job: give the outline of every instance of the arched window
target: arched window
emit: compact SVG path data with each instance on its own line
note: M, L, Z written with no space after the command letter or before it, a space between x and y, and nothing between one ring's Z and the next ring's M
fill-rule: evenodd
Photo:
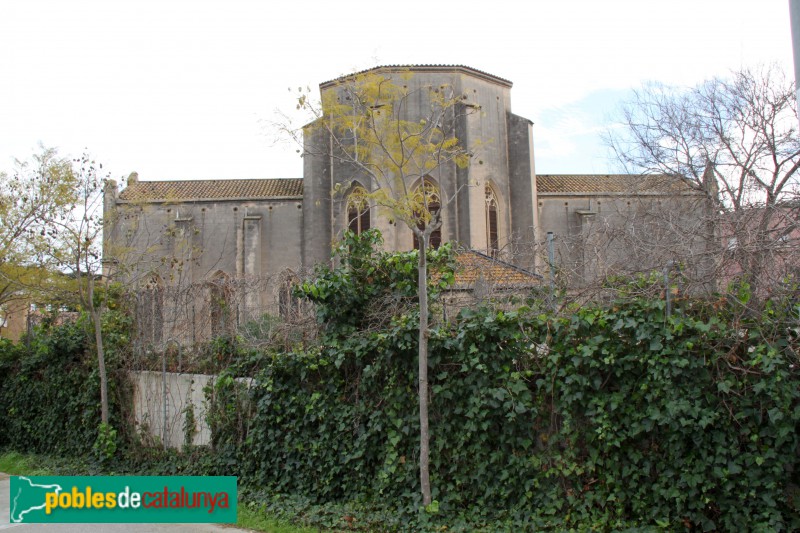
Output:
M230 283L228 277L223 272L219 272L208 282L209 308L209 316L211 324L211 333L212 337L220 337L229 334L232 328L234 315L233 315L231 291Z
M370 229L370 210L366 191L363 187L356 185L347 200L347 228L357 235Z
M158 275L153 275L146 284L140 296L140 314L138 312L140 337L144 343L156 346L161 343L163 336L163 295L164 291L161 279Z
M297 319L300 315L300 311L301 303L300 299L295 296L293 289L300 281L297 275L292 270L287 270L281 275L282 279L279 288L279 311L280 315L285 321L290 322Z
M439 214L441 207L441 201L438 188L432 180L425 179L423 185L416 188L411 198L418 206L415 214L418 219L418 227L423 230L431 219ZM431 233L429 243L430 247L437 248L441 245L442 240L441 221L439 227ZM416 235L414 235L413 244L415 249L419 249L420 245Z
M487 184L485 190L485 217L488 254L495 258L499 251L498 222L498 204L496 196L491 187Z

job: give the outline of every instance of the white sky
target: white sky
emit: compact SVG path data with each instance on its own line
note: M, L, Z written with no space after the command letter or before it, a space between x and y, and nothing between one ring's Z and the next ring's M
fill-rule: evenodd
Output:
M629 89L648 79L687 86L740 67L766 62L779 62L791 78L791 41L788 0L609 0L365 1L129 0L79 1L1 0L0 5L0 170L11 170L14 158L28 158L40 143L58 148L63 155L78 155L86 148L117 179L136 169L143 180L302 177L302 164L294 149L275 146L267 126L276 109L291 110L295 105L287 88L320 84L339 75L381 64L464 64L513 81L512 110L534 121L536 166L539 173L601 173L615 170L598 136L611 122L610 115Z

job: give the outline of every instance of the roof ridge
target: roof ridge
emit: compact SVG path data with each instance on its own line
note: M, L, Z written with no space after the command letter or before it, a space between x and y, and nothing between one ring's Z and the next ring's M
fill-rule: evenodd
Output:
M349 77L355 76L382 69L397 70L401 69L416 70L429 70L433 71L446 69L467 71L492 81L498 82L509 87L513 86L513 82L507 79L497 76L485 71L461 64L392 64L390 65L378 65L352 73L344 74L323 82L319 84L321 89L334 84Z
M665 173L657 174L536 174L536 180L537 192L543 194L576 193L608 193L621 194L630 193L653 194L695 192L696 188L692 186L692 182L683 176Z
M621 173L541 173L537 173L536 177L629 177L634 178L657 177L662 177L681 178L677 175L668 173L639 174Z
M155 183L190 183L213 182L224 182L247 181L257 182L266 181L283 181L298 180L302 182L303 178L211 178L209 179L193 179L153 180L139 180L134 184L141 184L146 183L150 184Z

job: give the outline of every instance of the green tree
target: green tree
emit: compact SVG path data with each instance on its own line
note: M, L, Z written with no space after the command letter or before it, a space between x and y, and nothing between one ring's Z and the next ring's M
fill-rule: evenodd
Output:
M16 160L14 170L10 173L0 172L0 307L14 299L21 299L37 301L52 301L54 294L63 295L63 290L53 291L60 286L69 285L63 277L56 274L48 260L51 255L53 240L58 237L58 229L48 221L61 220L67 216L75 204L76 198L75 190L77 182L70 161L59 156L56 149L41 147L39 152L27 160Z
M462 96L450 85L415 84L410 74L403 72L386 73L373 71L342 78L335 86L323 92L321 100L317 101L302 91L297 101L297 108L313 121L299 129L286 124L278 126L302 147L303 155L326 156L352 171L353 178L360 177L371 183L367 199L383 209L391 217L404 223L413 233L419 245L417 287L419 302L419 362L420 474L423 505L431 504L429 473L428 358L429 318L428 302L428 251L432 234L442 226L441 212L451 200L433 186L429 177L449 167L467 167L472 155L456 135L456 126L460 115L471 112L472 108L460 105ZM307 142L314 137L325 139L322 143Z
M96 284L102 277L101 271L103 214L102 210L103 186L106 180L101 176L102 166L86 154L73 160L59 157L56 150L43 148L41 154L34 155L30 162L17 162L17 170L10 176L3 174L0 178L0 213L4 222L0 227L0 241L3 247L0 253L0 271L11 295L20 291L47 299L80 307L90 316L94 331L100 381L101 423L107 425L109 421L108 384L102 330L102 306L96 295Z
M359 235L347 230L341 241L334 250L334 255L340 262L336 268L318 264L313 280L306 280L295 289L297 294L315 303L318 321L325 326L325 334L332 339L348 338L354 334L382 331L397 317L417 310L417 251L401 252L382 252L383 239L378 229L371 229ZM427 290L430 298L434 301L441 291L453 283L455 263L451 245L447 242L439 248L428 252L429 265L433 275L429 277Z

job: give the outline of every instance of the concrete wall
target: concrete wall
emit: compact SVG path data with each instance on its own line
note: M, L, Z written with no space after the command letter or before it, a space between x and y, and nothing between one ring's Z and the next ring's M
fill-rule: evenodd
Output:
M211 443L211 433L206 420L206 406L204 389L208 384L213 384L214 376L197 374L183 374L141 371L130 373L134 387L133 407L137 432L144 436L151 436L154 444L162 444L166 442L167 447L182 448L185 442L184 429L187 409L190 405L194 411L195 431L192 441L193 445L206 445ZM163 414L166 406L166 420ZM166 404L164 393L166 384Z
M186 412L189 407L193 410L195 425L192 441L192 445L207 445L211 443L211 431L206 420L207 406L205 388L213 385L216 375L165 373L149 371L138 371L129 373L134 385L133 407L136 427L141 436L152 439L151 444L165 444L172 448L182 448L186 442L185 435ZM239 381L248 386L252 385L252 379L240 377ZM163 393L166 386L166 397ZM166 419L164 415L166 408Z

